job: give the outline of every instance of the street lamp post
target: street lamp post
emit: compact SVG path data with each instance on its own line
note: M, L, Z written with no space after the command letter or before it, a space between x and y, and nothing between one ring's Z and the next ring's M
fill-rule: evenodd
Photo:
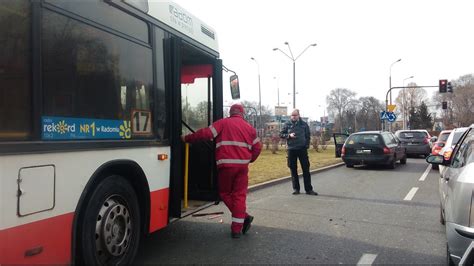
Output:
M392 66L396 63L401 61L401 59L399 59L397 60L390 65L389 78L389 89L393 88L392 87L391 82L391 72ZM390 92L390 106L392 103L392 98L391 89ZM388 103L386 100L386 111L388 111ZM391 123L390 125L390 132L391 130Z
M252 59L257 65L258 74L258 78L259 96L259 125L260 123L259 127L260 129L262 125L261 124L262 109L261 104L261 92L260 75L260 70L258 61L253 57L251 57L251 61Z
M404 131L406 128L406 121L407 123L406 114L406 104L405 89L403 88L402 91L402 105L403 111L402 109L403 121L403 125L402 127ZM403 80L403 86L404 88L405 86L405 80L411 79L415 77L413 75L404 79Z
M279 91L279 86L278 82L279 84L277 77L274 77L272 78L276 80L277 94L277 106L280 106Z
M296 65L296 61L308 48L312 46L316 46L317 44L315 43L308 45L296 58L294 57L290 46L288 42L283 43L286 45L287 45L290 53L290 55L289 55L278 48L273 48L273 51L279 51L289 58L293 63L293 109L297 108L296 107L296 86L295 75L296 71L295 67Z
M272 78L276 80L277 94L277 105L275 106L280 107L279 90L279 84L277 76ZM277 117L279 131L281 131L281 115L276 115L276 119Z

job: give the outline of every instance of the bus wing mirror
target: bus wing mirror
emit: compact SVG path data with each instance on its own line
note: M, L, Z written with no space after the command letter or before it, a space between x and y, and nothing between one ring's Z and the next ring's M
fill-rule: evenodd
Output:
M241 98L240 97L240 92L238 76L236 75L232 75L230 78L230 83L231 95L233 100Z

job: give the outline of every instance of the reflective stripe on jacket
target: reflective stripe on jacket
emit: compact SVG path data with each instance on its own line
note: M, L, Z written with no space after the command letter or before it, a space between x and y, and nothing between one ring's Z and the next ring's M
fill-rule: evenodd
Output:
M208 127L199 130L192 134L185 136L185 142L193 142L214 139L216 147L216 163L218 168L223 167L247 167L249 163L255 161L259 155L261 150L261 144L259 138L257 137L256 130L239 115L232 115L231 117L218 120Z

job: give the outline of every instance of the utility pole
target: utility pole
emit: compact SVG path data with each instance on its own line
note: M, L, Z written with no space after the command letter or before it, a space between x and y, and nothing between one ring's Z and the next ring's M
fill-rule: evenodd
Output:
M315 43L308 45L296 58L294 57L290 46L288 42L283 43L286 45L287 45L290 53L290 55L289 55L278 48L274 48L273 51L279 51L289 58L293 63L293 109L297 108L296 107L296 83L295 79L296 67L296 61L308 48L312 46L316 46L317 44Z

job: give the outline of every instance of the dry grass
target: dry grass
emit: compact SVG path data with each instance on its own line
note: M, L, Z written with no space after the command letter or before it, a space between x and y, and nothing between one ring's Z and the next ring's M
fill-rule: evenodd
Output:
M256 184L290 175L290 169L287 167L286 150L281 148L276 154L272 154L270 150L263 150L259 157L255 163L250 164L249 179L249 185ZM318 153L313 149L309 149L308 151L310 163L310 169L312 170L337 163L342 162L341 158L335 158L334 146L328 146L327 150ZM299 172L301 172L300 164L298 163Z

